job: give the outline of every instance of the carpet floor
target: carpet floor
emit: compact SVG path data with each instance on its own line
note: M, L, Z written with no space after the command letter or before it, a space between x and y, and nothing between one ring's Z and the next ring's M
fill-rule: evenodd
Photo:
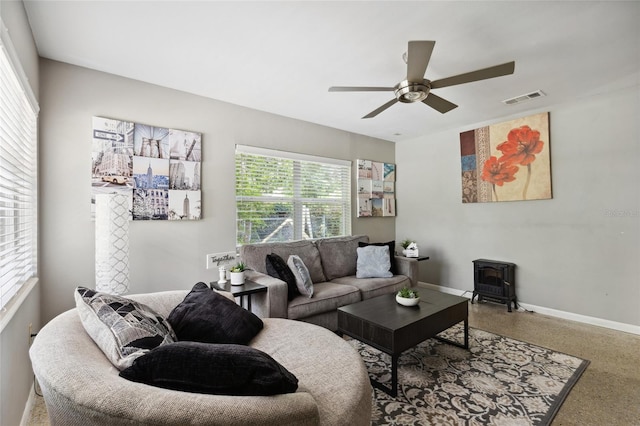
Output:
M430 339L403 353L399 360L398 377L398 396L394 398L375 388L374 393L372 425L546 425L550 424L566 396L589 364L586 360L481 330L471 328L469 339L470 350L466 350L434 339ZM354 339L349 342L360 352L372 378L390 387L391 380L390 367L390 356ZM459 342L463 342L463 331L460 325L441 333L442 337Z

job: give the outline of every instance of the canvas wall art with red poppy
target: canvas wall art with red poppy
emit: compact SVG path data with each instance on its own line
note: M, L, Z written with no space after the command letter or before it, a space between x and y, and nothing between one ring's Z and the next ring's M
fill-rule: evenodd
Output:
M467 203L552 199L549 136L549 113L545 112L460 133L462 177L462 202Z

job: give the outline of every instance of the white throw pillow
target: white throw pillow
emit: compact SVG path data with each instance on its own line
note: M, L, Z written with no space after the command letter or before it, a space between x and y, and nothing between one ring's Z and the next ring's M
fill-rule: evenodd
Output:
M296 279L296 285L300 293L310 298L313 296L313 283L310 277L308 269L300 257L296 255L290 255L287 261L287 264L293 273Z
M388 246L378 246L371 245L363 247L357 247L357 263L356 278L385 278L392 277L393 275L390 270L391 267Z

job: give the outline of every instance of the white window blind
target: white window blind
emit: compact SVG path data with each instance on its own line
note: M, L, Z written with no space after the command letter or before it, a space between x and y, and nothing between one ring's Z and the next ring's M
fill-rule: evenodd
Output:
M38 108L20 66L15 57L11 43L7 39L4 25L0 25L3 36L0 40L0 292L0 308L4 307L25 283L37 274L37 118Z
M235 164L236 186L237 244L260 243L349 235L351 231L351 201L350 190L351 162L347 161L238 145L236 149Z

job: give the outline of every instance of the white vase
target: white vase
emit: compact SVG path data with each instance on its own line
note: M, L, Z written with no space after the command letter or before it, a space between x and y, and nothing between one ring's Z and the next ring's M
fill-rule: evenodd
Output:
M244 283L244 271L242 272L232 272L230 273L230 277L231 285L243 285Z
M404 306L414 306L418 304L420 300L420 298L419 297L415 298L405 298L401 297L398 295L396 295L396 302Z

